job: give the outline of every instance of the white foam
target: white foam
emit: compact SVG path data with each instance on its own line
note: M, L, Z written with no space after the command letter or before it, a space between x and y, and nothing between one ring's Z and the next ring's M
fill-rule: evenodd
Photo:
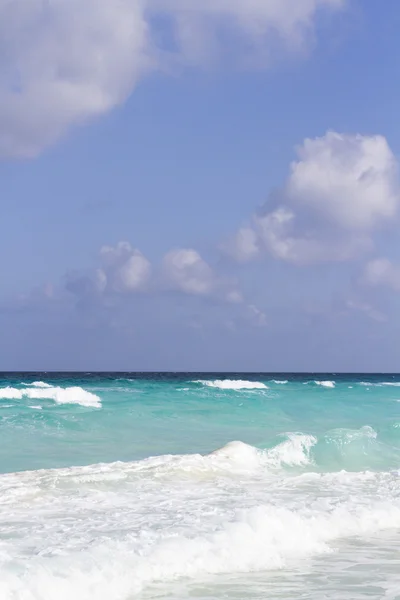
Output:
M270 466L276 467L291 466L303 466L311 464L312 460L310 454L312 448L317 442L317 438L311 435L309 435L292 433L287 435L288 439L277 446L271 449L266 452L267 462Z
M400 382L359 382L359 385L366 387L381 387L385 386L390 387L400 387Z
M268 450L261 450L239 441L230 442L221 448L212 452L204 458L210 461L208 467L214 467L225 468L233 472L239 468L245 469L253 473L257 469L266 472L287 467L304 466L312 464L311 451L312 447L317 443L317 439L313 436L299 433L287 433L287 439L276 446Z
M49 399L58 404L78 404L87 407L101 407L101 402L98 396L79 387L69 387L65 388L57 387L48 387L44 387L21 389L9 387L5 388L0 388L0 399L12 399L21 400L25 398L34 399Z
M214 451L205 457L210 459L211 466L225 467L229 469L237 467L242 467L246 469L257 469L263 464L263 452L252 446L239 441L233 441L228 443L223 447Z
M280 385L284 385L288 383L288 380L273 380L273 383L276 384Z
M135 489L117 487L118 479L109 481L110 487L102 491L95 477L96 473L107 471L119 475L124 466L117 464L28 474L14 474L3 477L6 493L1 500L0 527L5 526L9 530L19 526L18 519L23 519L24 527L32 526L32 536L12 537L0 549L0 597L4 600L69 600L75 598L82 600L128 600L154 583L158 585L159 596L172 597L171 590L161 593L160 584L188 578L195 580L210 575L261 572L290 567L306 557L334 553L336 540L358 536L363 539L385 530L397 530L400 526L400 509L393 499L372 500L350 496L339 501L335 494L332 503L326 495L320 499L316 488L310 498L310 486L293 506L282 506L283 496L270 502L267 488L261 491L267 498L264 502L242 507L233 487L224 491L214 499L213 490L199 486L191 489L157 486L155 481L142 491L143 499L135 496ZM75 487L72 497L70 487L80 473L93 474L93 484ZM323 480L316 473L307 483L317 485L322 481L333 490L338 486L332 475ZM349 473L344 475L343 489L354 483ZM367 490L374 482L375 474L369 474L365 482ZM9 521L9 506L4 501L12 502L14 518ZM169 492L168 502L162 502L164 492ZM243 498L250 497L247 488Z
M315 384L323 387L330 388L335 388L335 382L333 381L317 381L319 380L315 381Z
M49 384L45 382L40 381L36 381L28 384L24 383L22 385L35 387L44 388L49 388L53 387Z
M192 383L200 383L208 387L216 388L226 390L232 390L255 389L269 389L264 383L260 382L249 381L241 380L228 380L197 380Z
M178 577L194 577L206 574L231 573L243 573L284 568L291 561L315 554L328 553L334 551L327 543L339 538L370 534L382 530L400 527L400 509L389 504L383 504L355 510L353 505L343 505L326 514L310 513L267 505L239 512L234 521L224 523L216 533L199 537L173 536L159 539L146 554L133 561L133 568L136 582L140 587L155 580L172 580Z

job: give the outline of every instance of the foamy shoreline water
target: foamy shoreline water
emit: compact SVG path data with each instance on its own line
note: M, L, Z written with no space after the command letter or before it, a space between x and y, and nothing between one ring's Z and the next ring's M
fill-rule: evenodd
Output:
M166 376L74 375L25 374L20 376L4 376L0 386L0 455L3 473L0 477L0 599L8 600L131 600L135 598L227 598L298 598L307 591L309 598L395 598L399 586L398 571L392 568L400 541L400 422L397 385L400 378L380 376L311 376L192 374Z

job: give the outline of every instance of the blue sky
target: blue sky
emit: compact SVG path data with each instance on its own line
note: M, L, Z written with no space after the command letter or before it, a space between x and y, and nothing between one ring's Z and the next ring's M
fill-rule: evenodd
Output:
M398 239L400 196L398 165L400 151L398 70L400 7L395 0L386 0L384 9L374 0L122 0L87 0L84 7L76 0L0 2L0 171L2 211L0 324L2 335L0 362L2 370L242 370L397 371L400 358L399 331L400 255Z

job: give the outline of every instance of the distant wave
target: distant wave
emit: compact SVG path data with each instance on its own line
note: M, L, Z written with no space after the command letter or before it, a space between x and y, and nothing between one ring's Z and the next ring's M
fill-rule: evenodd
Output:
M333 381L320 381L316 380L314 383L317 385L328 388L335 388L335 382Z
M24 398L31 399L49 399L58 404L77 404L87 407L101 408L101 403L100 398L94 394L79 387L69 387L65 388L57 387L48 387L48 385L23 389L14 388L12 387L0 388L0 399L8 399L23 400Z
M53 387L49 384L41 381L35 381L37 382L29 383L24 383L21 385L28 386L43 388L49 388Z
M272 383L280 385L284 385L288 383L288 380L272 380Z
M232 390L255 389L268 389L268 386L261 382L248 381L242 380L228 380L196 380L191 383L199 383L205 386L225 390Z
M367 382L361 381L363 382L359 382L359 385L365 387L400 387L400 382Z

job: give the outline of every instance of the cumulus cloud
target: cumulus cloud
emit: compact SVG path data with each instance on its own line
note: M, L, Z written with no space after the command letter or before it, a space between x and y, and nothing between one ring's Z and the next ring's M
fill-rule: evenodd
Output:
M167 70L172 66L204 66L223 52L220 36L226 41L227 32L236 42L228 45L230 57L235 52L249 64L255 62L261 67L269 66L272 45L278 40L285 46L298 51L306 46L312 35L314 18L319 9L335 10L344 6L345 0L214 0L58 0L47 2L42 0L0 0L0 157L32 157L64 135L71 127L106 113L126 100L139 80L151 69ZM236 43L242 37L245 43Z
M103 246L99 253L98 265L94 268L81 272L68 272L66 280L66 289L76 297L79 306L84 307L96 305L110 308L123 305L132 295L147 293L155 297L173 291L183 295L211 300L214 305L231 305L233 312L237 312L248 321L258 326L266 326L266 318L263 312L255 305L246 301L236 281L219 273L193 248L177 248L166 253L162 259L161 264L153 266L145 256L128 242L120 242L114 246Z
M145 291L148 287L151 276L151 265L147 258L138 250L134 248L127 242L120 242L115 247L109 246L102 247L100 251L100 266L86 273L72 272L67 274L67 281L66 286L69 291L75 294L78 298L87 300L100 297L105 294L125 294Z
M198 252L192 249L178 249L168 252L163 260L163 269L166 280L176 288L186 293L197 295L209 295L215 284L216 279L213 271L209 265L204 261Z
M229 254L237 260L250 260L264 251L279 259L298 264L332 261L344 261L363 254L373 247L372 231L390 222L397 215L400 202L400 193L397 162L385 138L381 136L350 135L328 132L324 137L308 139L297 150L298 160L292 163L286 184L279 194L278 205L271 209L268 203L251 217L250 224L242 228L225 247Z
M161 268L153 268L149 260L137 249L131 246L130 242L120 242L113 246L103 246L99 253L99 263L97 267L86 272L69 273L67 277L67 289L79 296L89 298L99 297L103 295L122 295L147 291L158 292L165 290L174 290L188 295L208 297L215 296L232 303L242 303L242 297L234 282L227 279L216 273L214 269L208 264L196 250L179 248L170 251L162 259Z
M162 268L164 284L168 288L193 296L206 297L240 307L245 319L258 327L264 327L267 323L267 319L263 311L253 304L246 301L236 282L217 274L213 268L206 262L195 249L175 249L165 255L162 262Z
M229 302L236 303L241 303L243 299L239 291L233 283L216 274L212 268L201 256L195 249L174 249L165 255L162 262L162 268L164 281L167 287L192 295L201 296L211 296L220 297Z
M103 265L103 269L107 282L108 287L114 291L122 293L128 292L143 291L147 286L150 280L151 274L151 265L147 258L138 250L133 248L128 242L119 242L116 247L105 246L101 249L100 254Z
M396 291L400 291L400 265L396 264L385 258L380 258L369 261L365 267L361 280L362 284L372 286L383 286L388 287Z
M377 223L394 216L397 210L399 201L399 187L397 162L385 138L381 136L344 135L330 131L322 138L306 139L301 147L297 149L299 160L293 163L286 190L287 198L291 204L308 208L340 227L352 230L368 230L375 227Z

